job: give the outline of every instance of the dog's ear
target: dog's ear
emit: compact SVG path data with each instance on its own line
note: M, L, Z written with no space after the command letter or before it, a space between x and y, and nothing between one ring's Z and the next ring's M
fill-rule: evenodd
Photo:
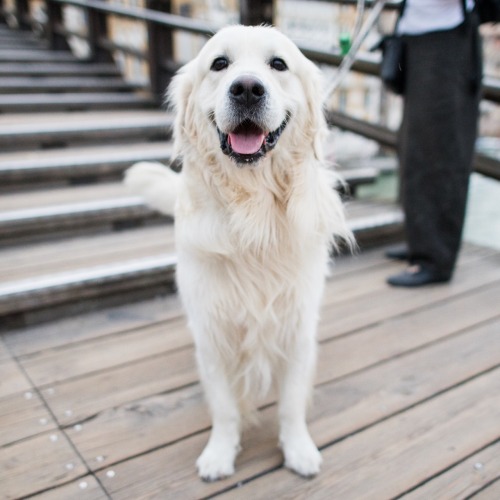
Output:
M315 157L319 160L323 160L323 142L325 138L327 130L327 126L325 117L323 100L324 88L323 76L319 68L313 63L305 58L302 83L305 93L307 101L308 113L306 129L311 131L312 136L311 138Z
M173 111L175 115L173 131L174 147L174 158L183 155L189 142L188 131L197 130L193 125L193 100L194 78L193 76L194 64L193 60L182 67L172 79L167 91L166 96L168 107Z

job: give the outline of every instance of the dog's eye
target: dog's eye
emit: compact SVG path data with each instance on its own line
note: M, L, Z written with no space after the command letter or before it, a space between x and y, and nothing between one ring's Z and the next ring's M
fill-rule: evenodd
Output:
M210 69L213 71L219 71L223 70L227 68L229 64L229 60L225 57L217 57L213 62Z
M289 68L288 67L283 59L275 57L270 62L271 69L272 68L278 71L285 71Z

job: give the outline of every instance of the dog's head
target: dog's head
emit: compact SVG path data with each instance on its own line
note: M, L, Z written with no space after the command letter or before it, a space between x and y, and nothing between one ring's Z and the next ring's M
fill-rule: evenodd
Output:
M195 59L182 68L174 78L169 90L169 99L177 113L174 133L177 152L182 155L190 148L196 148L199 154L229 157L239 166L256 164L260 160L267 157L274 148L284 147L296 157L308 150L318 156L319 137L325 126L322 106L321 79L319 69L305 57L293 43L276 29L268 27L231 26L223 29L209 40Z

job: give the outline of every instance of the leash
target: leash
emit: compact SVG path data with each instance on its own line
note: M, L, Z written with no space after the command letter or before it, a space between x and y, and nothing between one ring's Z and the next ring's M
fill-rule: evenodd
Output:
M338 68L337 72L331 82L328 86L324 96L323 102L326 102L337 89L347 75L354 62L357 53L363 42L377 21L384 7L388 0L375 0L369 15L363 25L362 21L363 13L364 12L365 0L358 0L357 5L357 13L353 39L351 46Z

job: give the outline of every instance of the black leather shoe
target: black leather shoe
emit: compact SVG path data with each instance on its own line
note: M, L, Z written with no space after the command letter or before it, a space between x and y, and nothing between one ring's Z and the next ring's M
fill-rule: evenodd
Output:
M405 242L404 244L397 245L389 248L385 253L385 256L390 259L401 260L408 260L409 258L409 252L408 247Z
M402 287L417 287L435 283L444 283L450 281L451 277L452 276L438 273L425 266L419 265L415 265L410 267L403 272L399 274L392 276L387 279L387 283L393 286Z

